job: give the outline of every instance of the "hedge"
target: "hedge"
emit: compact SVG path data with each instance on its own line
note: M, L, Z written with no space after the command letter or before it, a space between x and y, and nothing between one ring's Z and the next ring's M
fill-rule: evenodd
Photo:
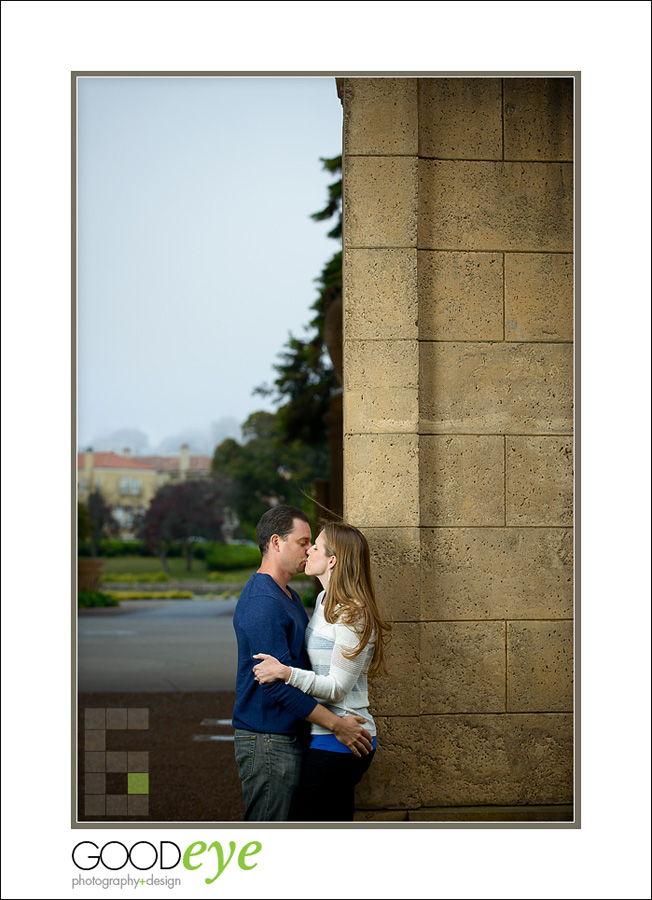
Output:
M257 567L261 564L261 556L259 548L247 545L229 544L215 544L213 549L206 557L207 568L211 571L229 571Z
M83 590L78 593L78 608L114 607L119 605L119 600L110 594L104 592Z

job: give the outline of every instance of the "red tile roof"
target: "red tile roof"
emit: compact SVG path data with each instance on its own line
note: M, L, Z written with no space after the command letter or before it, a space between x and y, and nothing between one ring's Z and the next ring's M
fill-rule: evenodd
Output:
M93 467L99 468L136 469L172 473L180 471L180 457L154 456L143 456L133 457L123 456L112 452L94 453ZM189 456L189 471L197 473L210 473L212 460L210 456ZM85 453L78 453L78 469L85 469Z
M97 469L103 468L126 469L135 469L152 471L154 467L138 458L122 456L112 452L100 452L93 454L93 467ZM85 453L78 453L78 469L83 470L85 467Z
M142 456L136 458L160 472L180 472L180 457L156 456ZM210 456L189 456L189 472L210 472L212 460Z

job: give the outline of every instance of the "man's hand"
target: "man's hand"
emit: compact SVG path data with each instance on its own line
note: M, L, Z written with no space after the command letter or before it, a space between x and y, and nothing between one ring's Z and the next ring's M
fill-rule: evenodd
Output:
M353 716L338 717L338 721L331 730L338 740L351 750L357 756L368 755L372 748L371 735L364 729L360 723L366 723L364 717L352 715Z

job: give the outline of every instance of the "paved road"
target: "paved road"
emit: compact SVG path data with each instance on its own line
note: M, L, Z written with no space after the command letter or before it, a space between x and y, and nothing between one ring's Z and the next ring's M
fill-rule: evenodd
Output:
M236 600L200 600L174 601L150 607L134 604L123 612L101 615L80 615L78 622L78 675L80 692L110 692L231 691L235 690L237 648L231 620Z

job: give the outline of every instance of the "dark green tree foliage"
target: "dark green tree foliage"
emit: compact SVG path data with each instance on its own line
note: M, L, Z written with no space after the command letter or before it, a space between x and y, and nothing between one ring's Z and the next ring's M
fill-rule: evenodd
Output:
M89 494L86 506L90 531L88 536L90 540L91 554L93 558L98 557L100 540L104 538L109 538L119 533L119 525L113 516L111 507L107 504L102 494L95 490Z
M226 490L224 482L213 479L190 479L180 483L163 485L155 494L144 516L140 531L141 536L160 558L164 569L168 572L167 555L171 543L181 543L186 559L187 570L191 571L193 538L204 538L210 540L223 540L222 529L224 518L223 514Z
M281 439L290 442L299 440L314 447L327 445L327 431L324 418L329 409L331 396L338 387L338 380L325 347L324 330L328 308L342 297L342 253L340 248L325 265L316 281L319 295L311 308L315 314L309 325L310 335L304 340L291 335L274 368L278 374L273 387L261 386L254 391L264 396L273 395L282 404L277 412ZM341 176L330 185L328 203L324 209L312 215L313 220L322 221L337 216L336 226L327 234L341 243L342 227L342 182L341 177L342 157L321 160L326 170ZM321 474L327 474L328 467Z
M89 539L91 532L91 527L88 508L83 502L78 501L78 542L81 543Z
M321 475L327 465L327 449L317 446L307 446L300 441L285 442L278 414L260 411L252 414L243 425L243 444L231 439L224 440L216 449L212 464L213 473L228 478L231 486L228 496L228 505L234 511L250 534L263 513L277 502L301 507L307 502L302 490L307 492L315 478Z

